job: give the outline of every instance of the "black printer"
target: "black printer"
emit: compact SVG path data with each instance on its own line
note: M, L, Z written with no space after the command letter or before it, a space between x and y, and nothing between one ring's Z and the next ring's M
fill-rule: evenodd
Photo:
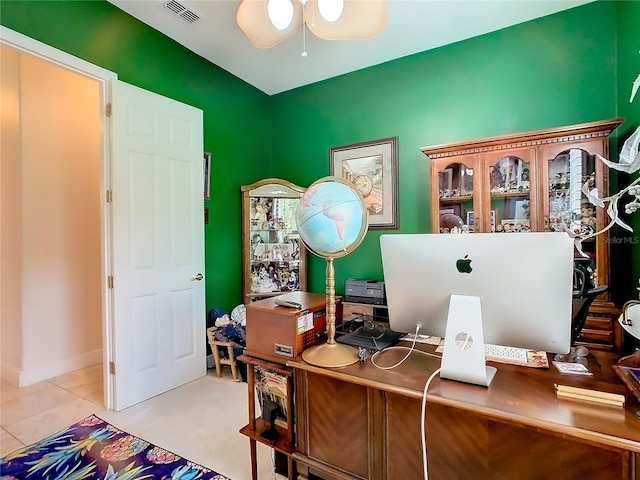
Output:
M361 303L376 305L386 305L386 298L384 282L374 280L348 279L345 282L345 294L344 301L348 302Z

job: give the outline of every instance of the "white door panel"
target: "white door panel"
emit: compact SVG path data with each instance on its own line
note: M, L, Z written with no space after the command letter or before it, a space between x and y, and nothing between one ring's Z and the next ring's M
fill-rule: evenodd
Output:
M191 280L199 273L204 273L203 176L203 152L202 111L192 107L115 80L113 84L112 240L114 288L112 298L115 375L114 408L119 410L198 378L206 374L205 327L205 281Z

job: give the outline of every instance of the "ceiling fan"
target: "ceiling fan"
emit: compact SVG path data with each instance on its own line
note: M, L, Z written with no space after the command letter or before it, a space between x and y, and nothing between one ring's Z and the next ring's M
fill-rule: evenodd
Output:
M307 29L319 38L326 40L352 40L373 38L383 30L386 23L387 11L386 0L242 0L237 12L237 22L252 44L258 48L270 48L282 42L302 28L304 41L302 56L306 56L306 40L304 34Z

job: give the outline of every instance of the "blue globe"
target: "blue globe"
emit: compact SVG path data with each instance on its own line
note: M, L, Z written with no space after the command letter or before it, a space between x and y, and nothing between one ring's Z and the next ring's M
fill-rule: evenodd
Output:
M363 239L368 225L367 214L362 196L351 183L339 177L325 177L312 184L302 196L296 211L296 216L298 231L302 240L309 249L318 256L337 258L346 255L355 249Z

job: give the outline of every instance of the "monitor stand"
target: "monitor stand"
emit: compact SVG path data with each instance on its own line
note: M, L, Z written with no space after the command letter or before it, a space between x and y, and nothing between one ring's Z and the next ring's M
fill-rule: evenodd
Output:
M440 376L442 378L488 387L497 371L496 367L486 366L481 308L481 298L476 296L451 295L443 351Z

